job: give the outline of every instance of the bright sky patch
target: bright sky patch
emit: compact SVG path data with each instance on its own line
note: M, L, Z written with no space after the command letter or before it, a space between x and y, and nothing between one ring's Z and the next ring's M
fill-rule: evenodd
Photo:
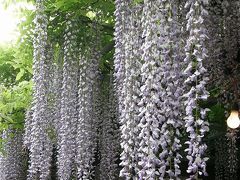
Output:
M5 10L3 0L0 0L0 43L1 45L4 44L14 43L17 39L19 35L19 34L17 31L17 26L18 24L21 20L20 15L19 17L20 8L23 8L34 9L34 6L30 4L26 3L17 3L13 5L11 5L6 9Z

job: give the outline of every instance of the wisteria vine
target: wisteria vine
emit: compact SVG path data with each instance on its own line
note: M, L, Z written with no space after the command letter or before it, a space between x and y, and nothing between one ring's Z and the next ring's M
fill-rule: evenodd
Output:
M51 119L48 104L49 97L49 93L50 93L48 89L49 83L48 79L50 74L49 69L49 65L51 65L52 61L51 46L48 41L47 30L48 22L48 18L44 12L45 8L43 2L39 0L37 3L37 14L35 18L35 22L36 26L35 28L34 51L34 75L33 79L34 83L34 93L32 109L29 113L32 113L28 119L29 123L26 124L26 133L25 144L29 147L30 153L30 162L28 178L29 179L39 178L43 180L49 178L50 170L50 164L52 153L52 144L47 132L50 127Z
M208 15L208 13L204 6L207 5L207 1L195 0L197 1L187 1L185 7L189 9L187 16L187 30L189 34L185 48L186 56L184 60L186 62L187 66L184 72L187 78L186 77L185 83L189 90L185 95L186 99L185 103L186 109L185 125L187 133L189 134L189 140L185 143L189 146L185 151L188 153L187 158L189 161L189 166L187 172L190 173L190 179L198 179L198 175L206 175L206 162L208 158L204 157L204 153L207 147L202 139L209 130L208 126L209 124L204 120L206 116L208 109L204 109L199 107L198 100L205 100L208 98L209 94L206 88L207 80L208 82L207 71L202 64L207 57L207 50L205 44L207 36L206 32L206 28L204 26L204 17Z
M199 179L207 175L206 168L208 158L206 154L207 147L205 137L210 128L207 119L208 109L202 105L210 96L208 89L218 86L224 81L224 87L220 90L217 99L219 103L223 97L227 109L234 98L239 100L234 91L239 91L238 85L224 89L239 80L230 78L233 74L237 76L239 65L232 67L239 54L234 50L240 46L237 38L240 34L237 29L240 25L237 23L240 6L239 2L200 0L145 0L141 1L129 0L116 0L114 35L115 51L112 59L103 55L103 44L107 41L103 37L101 19L96 20L95 14L86 21L73 12L64 12L64 29L62 40L56 44L49 36L49 24L52 19L45 10L44 0L36 0L35 28L33 45L34 49L33 70L33 98L31 106L26 113L24 139L24 147L29 150L29 163L27 180L38 179L44 180L51 179L51 169L56 164L58 180L78 179L83 180L93 179L98 176L102 179L111 180L120 177L130 180L159 179L182 179L181 162L184 157L188 162L186 179ZM0 178L4 180L18 174L18 166L15 173L8 174L2 164L13 167L9 163L12 156L5 158L0 155ZM236 133L230 144L233 155L228 159L232 161L236 154ZM82 23L86 23L89 31L87 37L82 37ZM224 178L222 166L218 165L216 169L216 176ZM230 167L230 172L235 173L237 164L234 160L234 167ZM217 141L216 146L221 148L215 151L220 155L222 146ZM12 147L8 142L5 149L12 151ZM231 68L230 75L225 72ZM221 160L216 158L216 163Z

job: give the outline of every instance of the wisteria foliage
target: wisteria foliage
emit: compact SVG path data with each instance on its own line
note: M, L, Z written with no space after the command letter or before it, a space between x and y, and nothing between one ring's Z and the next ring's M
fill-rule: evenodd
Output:
M140 84L141 84L140 91L140 95L139 110L138 114L139 118L139 125L138 125L140 133L139 134L139 161L138 163L140 167L139 176L142 179L154 179L160 175L159 171L160 159L158 155L160 143L160 128L162 124L165 119L161 111L160 106L161 88L160 84L161 78L159 66L160 65L161 57L157 54L161 53L159 52L160 47L158 36L164 35L159 33L162 24L157 23L158 19L162 19L163 15L161 10L162 6L162 2L157 1L156 7L151 1L144 1L143 14L146 18L146 19L143 18L144 25L143 26L143 36L145 39L141 48L142 50L142 54L141 58L143 63L141 67L140 77L141 75Z
M138 128L139 121L138 112L138 108L140 88L139 77L140 79L140 56L137 51L134 51L134 49L139 49L142 43L140 39L141 33L141 29L140 22L141 18L139 15L141 12L141 6L140 6L133 10L129 9L124 13L126 13L125 20L129 22L128 25L126 22L124 27L125 31L123 36L125 44L124 49L124 67L122 67L125 71L125 78L123 82L122 94L119 95L119 97L123 96L123 107L122 111L120 115L120 120L121 126L120 128L122 132L121 139L121 146L123 150L121 157L122 162L120 163L124 167L120 173L120 175L129 178L137 178L138 168L137 160L138 152ZM127 2L125 5L128 6Z
M165 17L166 21L163 21L161 28L165 30L168 33L161 36L161 31L159 32L163 42L162 47L162 58L161 56L162 64L160 64L160 71L162 76L161 85L163 94L160 95L160 97L164 97L161 102L162 112L165 120L161 126L160 136L160 144L162 148L162 152L160 154L161 166L160 170L161 178L167 177L179 179L179 175L181 174L180 165L181 160L182 156L181 156L179 151L182 146L180 140L183 123L183 108L179 105L183 103L182 101L183 89L180 85L183 83L182 74L181 70L183 66L182 57L183 59L183 45L181 37L181 30L180 21L178 17L178 12L181 5L173 1L168 1L170 2L162 4L163 17ZM166 17L167 13L172 15L170 17Z
M38 0L37 13L35 19L36 28L35 26L34 52L34 75L33 79L34 83L34 95L33 99L32 108L29 112L29 118L27 119L26 128L25 145L29 148L30 154L30 161L28 179L32 179L36 178L43 179L48 179L50 174L50 164L52 153L52 144L49 137L47 133L51 120L49 117L50 114L48 106L49 93L50 93L48 88L50 75L49 68L52 61L51 46L48 42L47 30L48 22L48 18L44 12L44 6L42 2Z
M190 175L190 179L198 178L198 176L206 175L206 162L208 158L204 157L204 153L206 149L206 145L202 140L208 130L208 123L204 120L208 110L200 108L198 102L206 100L209 95L206 89L208 78L207 70L204 66L207 56L207 31L205 27L204 18L208 17L208 11L204 8L208 5L208 1L182 1L177 2L169 0L165 1L158 0L154 1L143 0L143 3L135 4L131 1L116 1L116 26L115 37L116 41L115 64L115 77L116 83L123 90L118 92L119 118L121 125L121 145L123 150L121 157L123 167L120 174L127 179L152 179L161 178L180 179L180 164L182 156L180 152L183 142L180 141L181 137L181 133L184 129L189 135L189 141L185 142L189 146L186 150L189 162L189 166L187 171ZM141 5L143 9L138 13L134 11ZM132 14L138 15L136 20ZM140 24L137 19L141 19Z
M101 125L101 130L99 134L100 142L100 160L101 158L100 165L100 179L108 179L106 180L117 179L119 176L119 170L118 159L120 150L119 139L120 141L119 132L119 124L117 121L117 115L116 98L114 94L113 82L113 78L111 76L110 78L110 82L104 83L102 85L102 92L101 90L102 98L102 112Z
M234 14L239 14L240 2L216 1L215 6L211 0L145 0L138 2L131 0L115 0L115 50L113 62L114 66L107 74L102 74L100 69L101 51L101 30L97 28L99 22L93 22L90 36L91 43L81 42L79 22L74 13L67 12L62 44L52 44L47 34L49 18L46 13L43 1L38 0L35 21L34 56L33 71L34 91L31 107L26 114L24 145L29 151L30 155L28 174L28 179L36 179L47 180L51 177L52 156L57 156L57 175L60 180L78 179L82 180L93 179L98 176L102 179L116 179L120 176L125 179L141 180L170 179L181 179L181 161L184 157L189 162L186 171L189 176L184 179L198 179L207 175L206 166L208 158L206 154L207 146L204 139L209 129L209 124L206 119L208 109L202 107L201 103L207 100L209 96L208 88L220 85L223 81L227 84L237 82L225 73L226 69L217 65L232 67L237 54L235 50L239 45L239 37L237 18ZM218 100L224 99L227 105L234 98L233 93L239 87L229 88L229 93L221 91ZM236 154L235 137L230 142L232 156L228 159L232 161ZM7 163L6 158L0 155L0 164ZM3 180L7 175L0 170L0 176ZM239 70L235 66L231 74L237 74ZM236 164L229 170L235 173ZM53 155L53 147L56 147L57 155ZM221 177L220 169L217 177ZM223 154L219 148L218 154Z
M76 42L77 34L76 23L72 20L68 20L66 24L66 31L64 36L63 57L64 60L63 65L63 75L61 101L61 108L60 113L61 119L59 122L60 125L58 143L59 148L58 155L58 175L60 179L65 180L70 179L72 171L74 166L74 161L76 152L76 144L75 140L76 138L77 118L78 114L77 109L77 97L78 85L77 81L78 77L78 65L77 40ZM70 13L67 18L71 18Z
M4 131L2 135L1 134L4 144L4 148L0 155L0 179L2 180L15 179L24 180L26 179L27 169L27 155L23 148L23 139L22 132L20 131L9 130L11 129Z
M185 124L186 130L189 134L190 140L185 143L188 144L188 148L186 150L188 154L189 166L187 172L192 174L189 179L198 178L198 176L203 174L206 175L206 162L208 158L204 157L204 153L207 147L205 143L203 143L202 138L204 137L205 133L209 131L208 122L204 121L207 111L207 109L200 108L197 102L200 100L205 100L208 98L209 94L206 89L206 85L208 80L207 74L207 70L203 67L203 62L207 57L207 50L205 45L206 37L207 39L206 29L204 26L204 17L208 15L207 11L204 7L204 5L207 5L207 1L190 1L186 3L185 8L189 8L189 11L187 15L187 30L189 34L185 48L186 56L184 60L188 64L184 72L187 77L185 81L186 86L189 86L189 90L184 96L188 99L185 101L186 109L186 117L184 118L186 122Z

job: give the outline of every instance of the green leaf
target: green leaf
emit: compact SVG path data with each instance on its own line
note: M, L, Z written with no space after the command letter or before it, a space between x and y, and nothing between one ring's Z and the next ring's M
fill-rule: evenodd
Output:
M25 72L25 70L24 69L20 69L20 71L17 75L16 77L16 81L19 81L23 76Z

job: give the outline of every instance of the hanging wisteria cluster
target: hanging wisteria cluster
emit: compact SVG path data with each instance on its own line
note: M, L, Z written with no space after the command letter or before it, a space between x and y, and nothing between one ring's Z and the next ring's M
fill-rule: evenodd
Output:
M103 180L114 180L120 177L128 180L183 179L201 179L207 175L206 168L207 161L205 136L209 129L209 124L206 117L209 110L202 105L209 97L208 88L220 87L222 82L226 88L219 89L218 101L224 100L228 108L232 99L238 100L238 96L234 95L240 88L234 84L239 79L231 79L232 75L239 73L239 66L234 67L234 62L240 55L235 49L240 48L239 35L239 13L240 5L239 1L215 0L145 0L141 1L129 0L115 0L115 21L114 34L115 48L114 59L107 62L110 67L107 73L103 73L101 61L102 57L102 32L98 20L89 21L88 27L90 31L87 38L82 37L81 21L74 12L66 12L64 19L64 30L62 40L57 43L50 38L49 31L51 18L45 10L44 0L37 0L34 37L33 83L33 100L30 109L26 112L25 129L23 140L24 146L29 152L28 175L23 176L19 163L10 164L23 157L18 153L12 153L17 150L21 151L21 135L9 140L5 147L7 156L0 155L0 179L32 179L49 180L53 175L52 168L57 167L56 173L59 180L69 180L73 179L86 180L99 178ZM236 159L236 133L229 143L232 155L229 160ZM228 160L226 153L222 153L224 145L216 141L217 154L224 155L224 161ZM226 177L223 167L219 164L216 168L216 176L220 178ZM236 163L231 167L229 172L236 173ZM183 158L187 161L187 167L181 168ZM188 173L187 177L183 176L182 169ZM4 132L2 136L6 139L8 132ZM220 158L215 158L216 162L221 162ZM8 168L15 170L9 173ZM225 93L224 89L230 90Z
M75 178L84 180L94 178L95 168L96 162L101 174L105 173L103 177L107 174L108 180L118 176L118 165L117 161L119 153L117 141L119 133L118 132L119 127L116 121L116 107L114 99L113 88L111 87L109 91L109 99L102 104L101 99L101 75L99 69L99 64L101 56L100 51L100 31L95 22L93 24L91 30L91 39L98 40L87 45L83 42L79 43L78 39L79 29L77 21L72 13L66 14L66 26L63 39L63 43L61 47L57 49L57 58L54 54L53 49L47 34L48 24L48 19L44 10L44 1L37 1L37 8L35 21L34 58L34 90L32 107L27 113L26 118L24 142L26 147L30 150L29 172L28 179L49 179L51 176L50 172L53 161L51 156L57 156L57 175L59 179L64 180ZM116 164L109 169L107 164L114 163ZM57 150L57 154L52 153L55 146ZM97 151L101 153L97 156ZM95 161L100 159L100 163Z
M111 77L109 82L106 82L106 83L102 85L102 93L101 91L102 96L101 98L104 105L104 107L102 110L101 122L100 127L101 125L101 131L99 132L100 144L100 154L101 158L100 167L100 179L116 179L119 177L119 173L118 162L120 148L119 141L119 124L116 117L117 115L116 98L114 94L113 82L113 78Z
M28 179L34 179L38 178L43 179L48 179L50 172L51 161L52 151L52 143L47 133L48 130L52 121L50 114L49 101L50 92L48 87L49 87L51 81L49 81L50 77L50 69L52 61L52 55L51 46L48 42L47 30L48 22L48 18L44 12L44 6L40 0L37 3L37 14L35 18L35 22L36 26L35 30L36 35L34 39L34 68L34 75L33 79L34 83L34 95L33 99L32 108L29 113L30 118L28 116L26 126L25 145L29 148L30 154L30 163L29 170Z
M139 95L140 91L139 87L140 87L139 81L140 75L140 61L139 55L137 51L133 51L133 49L139 49L141 45L141 40L140 36L141 30L140 20L141 7L137 7L131 10L132 9L127 8L130 4L125 3L126 9L124 17L129 23L125 23L123 35L123 40L124 44L123 49L124 54L122 59L116 60L121 64L117 65L121 74L124 68L125 70L125 78L122 85L122 94L118 94L119 98L119 103L122 99L122 105L120 104L119 110L121 107L120 115L121 131L126 133L122 133L121 138L121 146L123 150L121 157L122 162L120 163L124 167L120 173L122 175L129 178L135 178L138 171L137 159L138 143L138 130L139 118L137 113L138 111ZM116 82L117 84L122 83L117 81L118 75L116 72ZM132 121L128 121L129 118ZM116 90L118 87L116 85Z
M174 179L178 179L181 173L180 168L181 157L180 152L183 142L181 142L181 133L184 129L190 139L186 142L188 148L186 149L189 166L187 171L190 175L190 179L197 179L199 176L206 175L206 160L209 159L203 156L207 146L203 142L203 138L208 130L208 123L204 120L208 109L201 109L198 103L207 99L209 95L206 89L206 85L208 80L208 75L204 63L207 59L207 31L203 20L209 15L205 7L208 6L208 1L197 0L193 1L176 2L170 0L166 1L156 0L157 1L144 0L144 2L136 5L133 1L116 1L116 29L115 37L116 41L115 66L115 73L116 83L122 91L118 91L119 119L121 126L121 144L123 151L121 155L122 167L121 176L127 179L163 179L167 178Z
M27 155L23 148L23 141L22 132L20 131L11 130L7 130L3 132L2 137L1 137L4 143L4 147L3 150L0 155L0 179L2 180L15 179L24 180L26 179L27 161Z
M190 140L185 143L188 144L188 148L186 150L188 154L189 165L188 172L194 174L190 177L198 179L198 175L206 174L206 161L208 158L204 157L204 153L207 147L206 146L202 139L204 137L205 133L209 131L208 123L204 121L205 116L206 118L207 109L201 109L197 103L200 100L206 100L210 94L206 90L206 84L208 80L207 71L203 64L204 61L207 57L207 52L205 43L207 38L206 29L203 24L204 22L204 18L209 14L204 7L207 5L207 2L201 1L194 1L196 2L188 1L185 7L190 9L187 15L187 31L189 32L189 36L185 47L186 57L184 60L186 62L187 66L183 73L188 77L185 81L186 86L189 87L189 91L184 95L187 99L185 102L186 108L186 117L184 118L186 122L185 126L187 131L189 135Z
M183 62L181 62L183 55L183 49L180 48L183 47L180 22L178 11L182 7L174 1L164 2L162 6L163 8L163 16L165 20L161 28L166 34L161 35L161 31L159 32L163 42L161 46L162 46L161 56L162 62L160 65L161 69L161 82L162 94L160 96L162 100L161 104L161 108L163 112L164 120L162 123L160 134L160 144L162 148L162 152L160 153L161 167L161 178L165 178L165 171L170 178L178 178L181 173L180 168L180 160L182 157L179 152L181 145L180 141L181 133L181 128L183 124L183 107L181 106L182 102L183 87L180 86L183 82L182 75L181 71ZM169 18L166 14L170 14Z
M58 156L58 175L63 179L70 179L74 165L75 154L76 148L76 143L75 141L76 137L77 115L78 117L77 110L77 94L78 88L77 90L78 82L77 84L78 74L78 67L77 44L77 40L76 42L77 34L76 24L73 20L68 20L67 22L65 36L64 34L63 57L64 60L63 65L63 74L61 100L61 105L59 125L58 143L59 147ZM71 18L70 14L67 18Z

